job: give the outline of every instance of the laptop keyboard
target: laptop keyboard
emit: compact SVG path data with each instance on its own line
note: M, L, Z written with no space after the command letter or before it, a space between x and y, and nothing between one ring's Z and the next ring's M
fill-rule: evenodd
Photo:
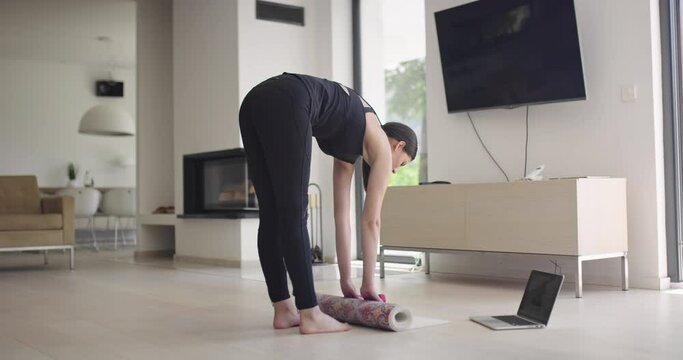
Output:
M517 316L494 316L492 317L507 323L515 326L526 325L538 325L534 323L523 319Z

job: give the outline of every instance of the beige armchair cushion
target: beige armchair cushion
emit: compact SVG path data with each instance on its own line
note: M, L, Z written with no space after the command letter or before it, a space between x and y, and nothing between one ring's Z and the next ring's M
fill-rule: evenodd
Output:
M0 247L22 247L39 246L62 245L69 245L68 243L64 243L63 235L61 231L49 230L26 230L22 231L0 231Z
M36 176L0 176L0 214L41 214L41 203Z
M58 230L62 229L63 223L61 214L22 214L16 215L0 214L0 231L31 230Z

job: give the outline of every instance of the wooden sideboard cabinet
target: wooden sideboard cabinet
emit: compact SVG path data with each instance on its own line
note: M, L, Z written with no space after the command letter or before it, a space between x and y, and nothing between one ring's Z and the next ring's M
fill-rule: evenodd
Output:
M582 297L582 261L620 257L622 261L622 289L628 290L628 262L626 178L577 178L542 181L524 181L504 183L464 184L442 184L400 187L389 187L383 204L380 241L380 276L384 278L384 251L388 249L420 251L425 252L425 272L429 274L429 254L433 252L488 252L547 255L573 257L576 261L576 297Z

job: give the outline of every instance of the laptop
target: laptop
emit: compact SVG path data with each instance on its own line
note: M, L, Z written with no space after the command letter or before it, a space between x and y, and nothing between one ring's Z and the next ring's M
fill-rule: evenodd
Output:
M556 299L558 295L564 280L564 275L554 274L533 270L530 275L526 287L517 315L483 316L470 317L471 320L489 328L495 330L528 329L542 328L546 327Z

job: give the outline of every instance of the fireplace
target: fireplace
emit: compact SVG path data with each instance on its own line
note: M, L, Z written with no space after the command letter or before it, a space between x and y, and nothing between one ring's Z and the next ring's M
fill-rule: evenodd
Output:
M184 214L178 216L182 218L235 218L258 217L258 203L253 186L249 180L247 164L244 148L185 155L183 159L184 201Z

